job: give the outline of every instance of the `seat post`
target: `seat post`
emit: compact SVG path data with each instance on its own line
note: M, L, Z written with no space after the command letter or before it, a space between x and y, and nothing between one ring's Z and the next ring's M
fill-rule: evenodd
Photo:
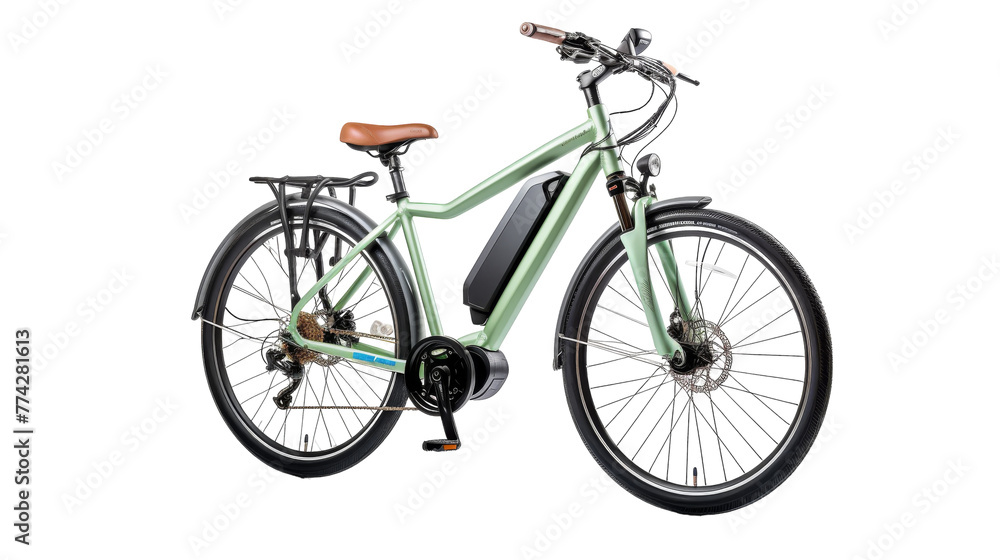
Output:
M408 195L402 175L403 168L401 165L399 157L395 153L382 158L382 163L388 168L393 187L394 192L386 197L390 202L396 202L401 199L408 198Z

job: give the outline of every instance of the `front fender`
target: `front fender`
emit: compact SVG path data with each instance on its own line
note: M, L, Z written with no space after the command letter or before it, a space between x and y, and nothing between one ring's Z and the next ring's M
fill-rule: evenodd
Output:
M597 241L587 253L573 275L563 299L557 319L553 345L553 370L559 370L562 365L561 346L560 335L565 331L567 316L570 304L586 269L596 256L596 253L612 239L617 238L622 234L620 226L616 224L608 229ZM646 208L647 217L656 213L673 210L705 208L713 200L706 196L686 196L659 201Z

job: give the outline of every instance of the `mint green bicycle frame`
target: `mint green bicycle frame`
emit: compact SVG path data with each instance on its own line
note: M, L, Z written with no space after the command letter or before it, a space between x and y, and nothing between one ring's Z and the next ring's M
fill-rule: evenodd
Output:
M299 314L311 299L377 238L387 231L391 240L402 228L430 335L444 335L413 218L451 219L462 214L526 179L532 174L579 148L603 140L602 146L617 145L604 104L598 104L588 109L588 120L532 152L446 204L410 202L407 198L398 200L396 211L361 240L309 290L292 310L289 327L293 341L306 349L395 372L404 372L406 363L385 350L361 342L350 347L304 339L296 328ZM616 149L590 151L580 159L502 293L483 329L459 338L463 345L477 345L490 350L498 349L569 226L601 169L608 175L623 171ZM635 227L622 236L657 353L670 358L682 351L679 344L668 335L650 280L646 240L645 209L653 201L652 197L639 198L634 207ZM678 277L673 255L667 243L658 243L655 249L667 274L668 291L679 296L677 304L683 317L689 317L691 312ZM369 266L334 306L339 308L351 298L371 273Z

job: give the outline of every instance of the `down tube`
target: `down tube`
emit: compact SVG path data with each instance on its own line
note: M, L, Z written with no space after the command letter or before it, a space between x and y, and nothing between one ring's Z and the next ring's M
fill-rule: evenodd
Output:
M497 350L508 333L513 323L574 218L601 168L599 153L593 152L581 158L568 181L559 195L491 313L478 342L483 347L490 350Z

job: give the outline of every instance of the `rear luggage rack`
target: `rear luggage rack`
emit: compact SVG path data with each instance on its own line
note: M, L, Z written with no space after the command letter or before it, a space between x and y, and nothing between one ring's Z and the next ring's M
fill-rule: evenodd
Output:
M250 177L250 181L259 184L267 184L276 200L285 240L289 269L289 281L293 308L300 300L296 282L291 279L297 278L295 257L317 260L317 270L322 270L322 263L318 262L328 234L314 234L314 248L309 248L309 221L313 204L319 193L325 188L333 198L338 198L335 189L348 188L348 205L355 206L356 189L370 186L378 182L378 175L373 172L366 172L351 178L325 177L321 175L312 176ZM303 216L302 232L299 247L294 248L294 238L289 221L286 192L286 187L301 188L301 198L307 199ZM341 259L341 241L338 237L335 248L335 260Z

